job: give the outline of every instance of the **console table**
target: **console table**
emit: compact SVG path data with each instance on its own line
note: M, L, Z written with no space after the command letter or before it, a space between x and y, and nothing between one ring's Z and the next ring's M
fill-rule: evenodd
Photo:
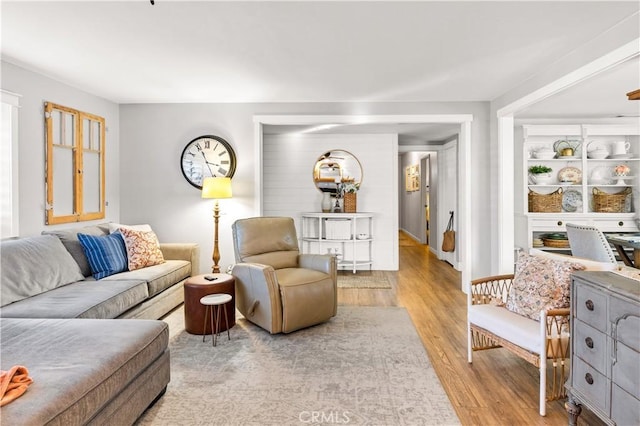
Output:
M573 274L571 296L571 373L566 385L568 392L568 401L565 406L569 415L569 424L575 426L583 404L609 425L640 425L640 281L632 280L612 272L578 272Z
M338 258L338 268L343 269L350 269L355 274L359 268L368 267L371 271L373 262L372 254L373 232L373 213L302 213L302 248L304 253L328 254L335 254Z

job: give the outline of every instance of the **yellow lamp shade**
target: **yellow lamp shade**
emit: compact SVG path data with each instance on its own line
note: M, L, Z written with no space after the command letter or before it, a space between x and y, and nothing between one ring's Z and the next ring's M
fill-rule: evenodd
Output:
M202 187L201 197L211 199L218 199L231 198L232 196L231 179L228 177L205 177Z

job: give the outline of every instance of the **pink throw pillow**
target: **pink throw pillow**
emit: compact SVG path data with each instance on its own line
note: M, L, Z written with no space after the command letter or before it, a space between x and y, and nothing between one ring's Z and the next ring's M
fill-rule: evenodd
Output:
M160 249L159 242L156 235L153 231L142 231L124 228L118 228L124 238L128 259L128 269L131 271L150 266L161 264L165 262L163 255Z

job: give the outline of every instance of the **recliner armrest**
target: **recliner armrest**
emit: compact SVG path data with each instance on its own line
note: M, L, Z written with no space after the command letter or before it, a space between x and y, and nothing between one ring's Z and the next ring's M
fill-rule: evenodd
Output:
M300 254L298 260L300 268L310 269L318 271L323 272L330 275L336 270L336 260L335 256L330 255L310 254Z
M275 270L271 266L255 263L238 263L233 266L232 274L235 278L236 302L236 307L245 317L273 334L282 332L282 305L279 287Z

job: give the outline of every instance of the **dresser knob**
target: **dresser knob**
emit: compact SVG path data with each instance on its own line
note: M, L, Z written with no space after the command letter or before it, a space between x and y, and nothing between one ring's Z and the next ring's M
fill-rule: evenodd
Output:
M591 337L587 337L585 340L585 342L588 348L593 349L594 345L593 341Z
M558 226L562 226L563 224L563 222L562 221L558 221L557 224Z
M618 221L618 225L622 227L623 225L624 227L624 222L620 221L619 223Z
M594 309L594 304L592 300L587 300L585 303L586 307L589 311L593 311Z
M590 373L586 373L585 378L586 382L591 385L592 385L594 381L592 375Z

